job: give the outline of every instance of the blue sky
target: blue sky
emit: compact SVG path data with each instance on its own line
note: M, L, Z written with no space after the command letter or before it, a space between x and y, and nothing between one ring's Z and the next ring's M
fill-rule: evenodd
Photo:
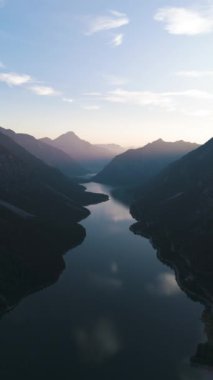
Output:
M38 137L47 136L54 137L71 129L81 137L93 142L115 142L123 145L139 146L161 137L169 141L184 139L191 141L204 142L212 137L213 123L213 1L169 0L88 0L0 0L0 125L21 132L28 132Z

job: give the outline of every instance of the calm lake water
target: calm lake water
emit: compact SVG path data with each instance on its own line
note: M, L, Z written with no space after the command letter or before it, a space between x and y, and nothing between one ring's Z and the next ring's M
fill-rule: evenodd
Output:
M87 237L81 245L65 255L66 269L56 284L32 295L25 299L12 311L4 316L0 322L0 374L2 380L13 379L71 379L75 380L84 379L112 380L116 379L171 380L205 380L212 379L213 374L212 370L203 370L190 367L190 357L195 354L198 343L205 341L204 328L200 320L204 306L189 299L179 288L175 280L174 273L157 259L156 254L149 241L130 232L129 227L134 222L129 213L128 208L111 198L109 202L89 207L93 214L82 223L86 229ZM106 187L90 183L88 190L99 192L110 193Z

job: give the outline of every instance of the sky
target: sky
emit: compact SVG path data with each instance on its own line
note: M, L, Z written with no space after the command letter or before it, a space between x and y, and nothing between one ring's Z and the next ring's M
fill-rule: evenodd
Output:
M82 138L93 143L116 143L126 146L140 146L160 138L169 141L184 140L202 143L213 137L213 0L37 0L0 0L0 125L20 132L30 133L36 137L48 136L54 138L63 133L73 131Z

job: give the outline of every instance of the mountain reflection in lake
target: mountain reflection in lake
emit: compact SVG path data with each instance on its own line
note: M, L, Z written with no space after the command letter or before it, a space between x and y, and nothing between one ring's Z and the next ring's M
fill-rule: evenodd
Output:
M13 311L5 315L0 324L1 347L0 352L1 357L0 368L2 379L89 379L121 379L206 380L212 378L212 373L208 370L192 367L189 360L194 354L199 341L205 341L202 324L199 319L203 308L200 303L193 302L177 285L174 272L157 260L155 251L148 240L135 236L128 230L133 221L127 207L111 199L111 201L90 207L92 215L83 222L87 235L83 243L65 256L66 269L56 284L23 300ZM89 190L105 193L110 191L104 186L89 184Z

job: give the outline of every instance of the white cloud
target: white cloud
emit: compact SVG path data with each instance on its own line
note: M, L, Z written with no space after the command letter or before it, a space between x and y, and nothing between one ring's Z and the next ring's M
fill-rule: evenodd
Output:
M100 92L87 92L89 93L84 93L84 96L87 96L98 97L102 95Z
M147 91L130 91L119 89L109 92L105 95L105 99L110 102L126 104L144 106L155 106L169 109L173 109L174 106L172 98L163 93L158 93Z
M62 98L63 102L72 103L73 103L73 99L64 97Z
M179 91L175 92L171 92L163 93L165 96L178 97L182 97L194 99L201 100L208 100L212 101L213 99L213 93L196 89L189 89L191 90Z
M89 105L81 107L85 110L90 111L95 111L100 109L100 106L96 105Z
M174 111L177 107L179 102L187 99L191 101L213 101L213 93L210 92L193 89L183 91L163 92L139 91L132 91L117 89L118 90L111 91L103 95L103 98L107 101L114 103L119 103L132 105L136 105L146 107L158 107L166 109L169 111Z
M189 78L205 78L205 77L209 78L213 78L213 70L206 71L202 71L191 70L187 71L180 71L176 73L177 76Z
M39 86L35 85L35 86L30 87L31 91L35 93L36 95L43 96L56 96L60 95L60 92L56 91L54 88L47 86Z
M123 42L124 36L122 33L121 34L117 34L113 39L111 42L111 46L112 45L115 47L121 46Z
M101 363L114 356L122 349L122 345L121 340L114 322L109 319L103 318L98 319L100 320L95 321L92 325L80 327L75 330L74 334L76 341L78 347L85 360L88 362Z
M20 86L28 83L32 81L32 79L30 75L13 73L14 72L11 72L7 73L0 73L0 82L3 82L10 86Z
M155 20L164 23L165 30L166 30L171 34L180 35L184 35L193 36L201 34L205 34L213 32L213 8L203 9L197 10L188 8L180 7L165 7L167 8L162 8L158 10L154 17Z
M38 85L39 82L33 79L30 75L26 74L20 74L13 72L0 72L0 82L2 82L6 84L11 87L16 86L22 86L26 88L24 89L30 90L34 93L41 96L58 96L62 94L58 91L56 91L53 87L42 85ZM3 63L1 66L0 67L3 67ZM68 100L68 99L67 99L65 98L67 102ZM71 101L71 99L69 99L69 101Z
M213 116L213 111L210 109L202 109L190 110L192 111L188 110L184 110L184 108L182 111L185 115L190 116L203 118Z
M158 276L154 282L147 285L147 290L151 293L161 296L165 296L170 297L168 296L173 296L181 292L180 288L177 284L174 274L167 273L163 273Z
M102 15L95 17L91 18L89 21L88 30L86 34L89 35L95 34L95 33L108 30L120 28L121 27L129 24L129 19L126 14L115 11L110 11L108 15Z

